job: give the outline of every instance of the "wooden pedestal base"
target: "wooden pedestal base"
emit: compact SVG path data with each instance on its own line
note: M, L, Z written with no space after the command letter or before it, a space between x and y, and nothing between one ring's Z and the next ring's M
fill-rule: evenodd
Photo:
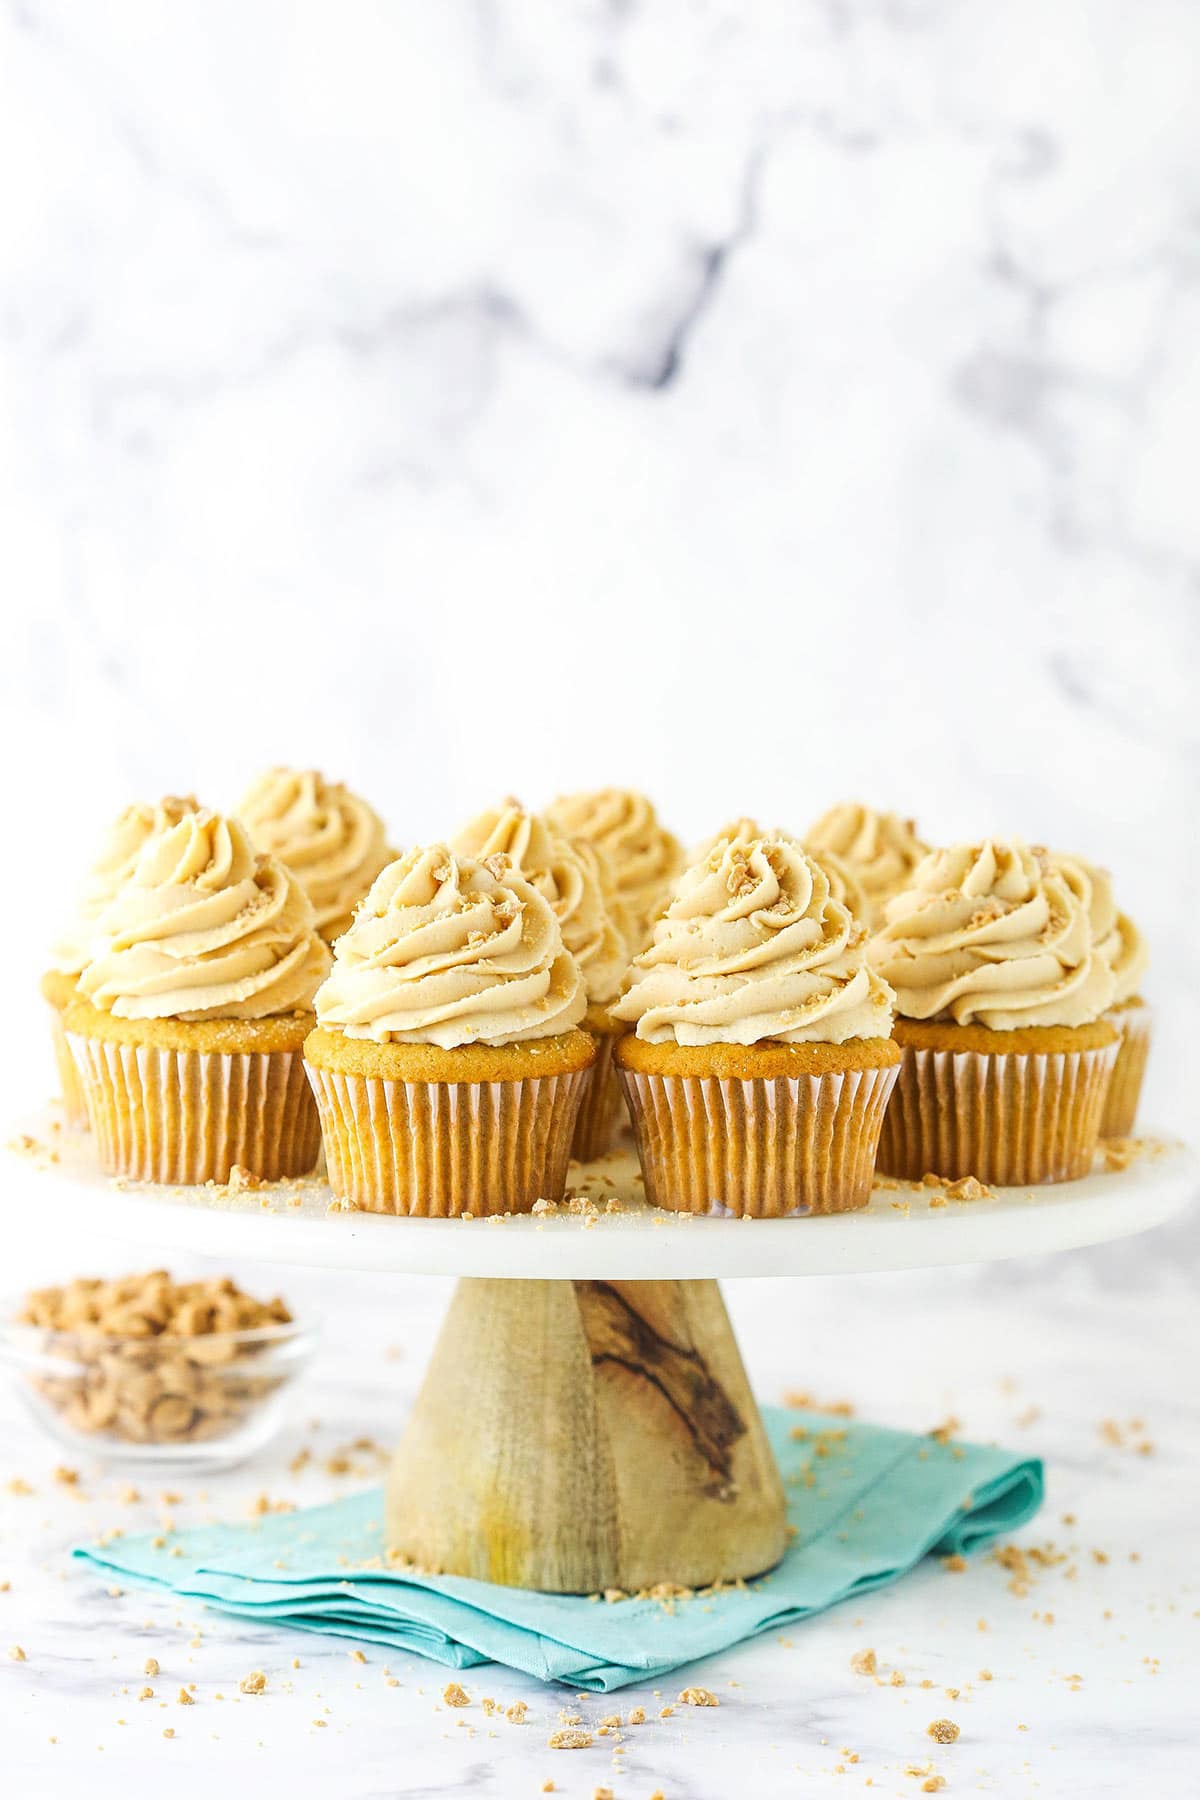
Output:
M401 1446L394 1457L387 1488L387 1545L426 1567L505 1584L568 1593L639 1589L665 1581L691 1586L755 1575L776 1564L786 1544L783 1490L716 1281L479 1280L460 1280Z

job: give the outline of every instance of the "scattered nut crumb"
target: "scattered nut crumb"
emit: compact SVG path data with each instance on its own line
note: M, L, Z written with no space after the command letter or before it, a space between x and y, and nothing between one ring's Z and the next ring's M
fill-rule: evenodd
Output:
M574 1727L565 1727L553 1733L548 1740L548 1748L559 1750L581 1749L591 1747L593 1740L591 1732Z
M678 1697L679 1703L699 1707L716 1707L720 1705L719 1699L708 1689L701 1687L690 1687L683 1690Z
M445 1704L454 1707L466 1707L471 1704L469 1694L457 1683L451 1682L444 1688L442 1698Z
M928 1725L926 1734L940 1744L951 1744L957 1741L960 1735L960 1729L958 1725L949 1719L941 1718L933 1721Z
M9 1659L15 1662L23 1662L27 1661L26 1653L21 1645L13 1645L8 1652Z
M259 1694L265 1691L267 1684L267 1679L264 1672L260 1670L253 1670L239 1681L240 1691L246 1694Z
M877 1671L877 1662L875 1650L871 1647L854 1653L850 1659L850 1666L853 1672L864 1675L874 1675Z

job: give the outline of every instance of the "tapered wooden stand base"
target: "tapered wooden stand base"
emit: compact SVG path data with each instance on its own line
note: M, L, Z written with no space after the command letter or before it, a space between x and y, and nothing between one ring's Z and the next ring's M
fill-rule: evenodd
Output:
M460 1281L387 1485L387 1545L426 1567L511 1585L568 1593L638 1589L664 1582L695 1586L759 1574L779 1561L786 1541L783 1490L716 1282L478 1279Z

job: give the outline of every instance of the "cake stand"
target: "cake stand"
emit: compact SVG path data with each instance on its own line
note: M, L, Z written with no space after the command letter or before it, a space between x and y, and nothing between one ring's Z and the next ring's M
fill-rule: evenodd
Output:
M878 1181L866 1210L814 1219L741 1220L662 1213L644 1204L636 1160L628 1149L571 1170L572 1202L539 1215L498 1219L413 1220L340 1212L320 1178L244 1190L161 1187L107 1180L95 1167L90 1140L47 1116L28 1122L7 1171L10 1190L19 1182L56 1232L87 1231L147 1246L330 1268L458 1277L456 1292L388 1478L386 1520L388 1546L428 1568L565 1594L638 1589L664 1582L695 1586L759 1574L779 1560L786 1542L784 1494L719 1290L717 1278L857 1273L986 1261L1085 1246L1140 1232L1181 1212L1200 1187L1200 1165L1188 1147L1162 1138L1143 1138L1125 1167L1111 1168L1102 1154L1087 1178L1042 1189L1000 1189L975 1200L955 1200L939 1187Z

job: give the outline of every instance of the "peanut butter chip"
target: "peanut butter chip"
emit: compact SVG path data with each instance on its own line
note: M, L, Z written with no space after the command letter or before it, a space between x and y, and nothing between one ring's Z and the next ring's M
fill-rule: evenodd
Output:
M279 1298L264 1304L241 1292L229 1277L176 1284L163 1269L110 1281L88 1278L27 1294L18 1321L55 1334L45 1368L37 1375L38 1390L75 1431L131 1443L203 1441L224 1436L251 1410L277 1388L281 1377L255 1368L267 1346L230 1336L290 1322L291 1314ZM73 1471L62 1470L57 1479L73 1482ZM53 1371L56 1357L63 1361L63 1373ZM123 1498L136 1497L136 1490L126 1489Z

